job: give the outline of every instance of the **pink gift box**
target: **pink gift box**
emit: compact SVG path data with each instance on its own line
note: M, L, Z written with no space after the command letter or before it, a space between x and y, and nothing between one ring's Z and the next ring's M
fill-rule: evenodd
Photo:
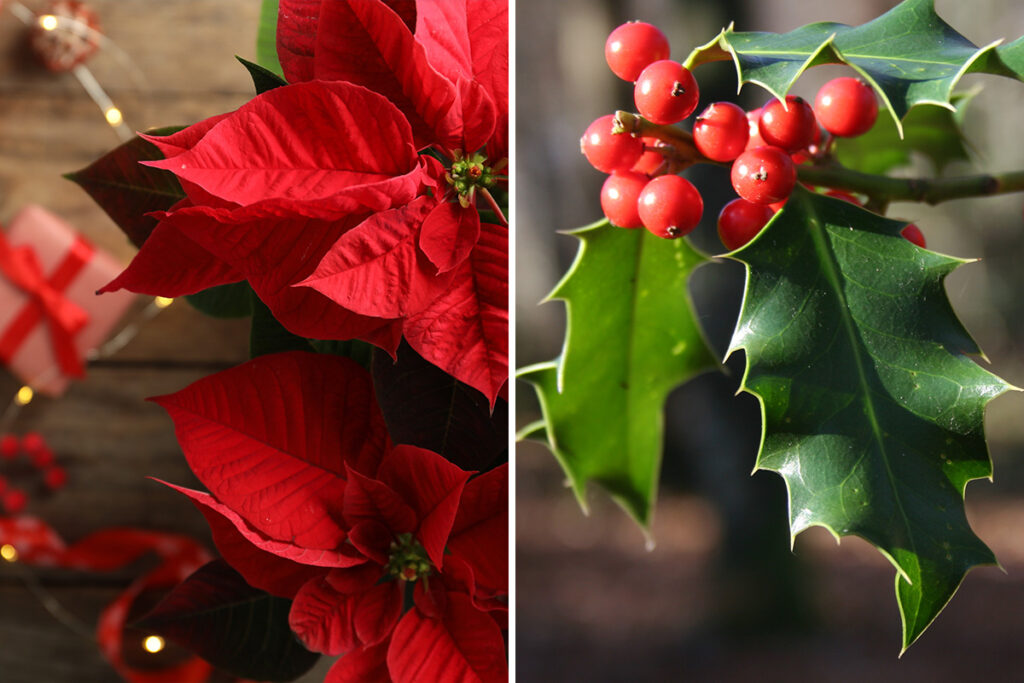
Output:
M50 281L69 280L65 284L51 288L80 309L77 314L84 325L72 333L71 340L80 360L103 342L134 300L136 295L123 291L97 296L95 292L121 272L122 266L108 254L92 247L67 223L39 206L30 205L23 208L8 225L7 240L11 247L30 246L43 277ZM0 345L12 338L17 341L9 357L8 368L26 384L38 392L53 396L63 393L72 379L63 372L50 328L50 321L46 314L28 315L25 308L43 309L32 304L32 298L0 269ZM35 323L24 335L11 333L27 321ZM86 315L87 319L81 319L82 310Z

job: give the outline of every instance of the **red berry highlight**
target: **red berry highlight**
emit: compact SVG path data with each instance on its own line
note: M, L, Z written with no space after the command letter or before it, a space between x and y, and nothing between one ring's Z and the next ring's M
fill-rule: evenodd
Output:
M42 436L37 432L28 432L22 436L21 445L27 454L33 455L46 448L46 443Z
M628 170L638 161L644 150L644 145L641 139L629 133L612 133L615 116L610 114L601 117L592 122L581 139L581 150L591 164L598 170L608 173L618 170Z
M732 251L746 244L758 234L775 213L771 206L760 204L755 204L741 198L736 198L724 206L718 218L718 233L721 241L728 250Z
M745 151L733 163L731 174L732 185L740 197L757 204L771 204L786 199L791 193L796 182L796 169L789 155L778 147L767 146Z
M607 39L605 47L605 57L611 71L621 79L631 82L636 81L643 69L650 64L656 61L668 59L670 55L669 41L662 31L648 23L636 21L621 25L612 31Z
M678 238L691 232L700 221L703 211L703 201L699 192L688 180L676 175L665 175L654 179L647 183L640 195L638 203L639 214L645 228L657 236L668 239Z
M612 174L606 179L602 187L600 198L602 210L611 223L622 228L639 228L643 227L638 208L640 194L649 181L649 177L640 173L629 171L620 171Z
M696 147L705 157L717 161L732 161L744 151L749 140L750 126L745 112L738 106L729 102L716 102L708 106L696 119L693 130L693 137Z
M911 223L906 226L901 230L901 234L905 239L922 248L926 248L926 241L924 236L920 229L915 224Z
M877 118L878 110L877 100L871 87L859 79L850 77L841 77L828 82L819 91L815 99L814 112L818 120L827 131L838 137L852 137L860 135L870 130Z
M759 129L761 136L768 145L779 147L790 153L796 152L809 146L813 141L817 125L813 111L806 101L796 96L787 96L785 108L780 100L774 99L763 107L759 122Z
M695 80L690 71L679 63L671 60L659 60L648 65L639 76L634 89L634 101L638 112L646 119L660 125L671 125L683 120L693 112L699 100L699 89Z

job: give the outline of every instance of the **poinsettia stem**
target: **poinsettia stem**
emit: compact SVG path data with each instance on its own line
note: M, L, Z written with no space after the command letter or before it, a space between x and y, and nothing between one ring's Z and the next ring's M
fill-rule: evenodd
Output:
M501 208L493 197L486 188L477 188L477 192L484 197L488 204L499 220L502 225L507 228L509 225L507 220Z
M987 174L942 178L896 178L859 172L837 166L798 166L798 179L811 184L862 193L878 204L886 204L892 201L912 201L934 204L954 199L985 196L1024 191L1024 170L995 174Z

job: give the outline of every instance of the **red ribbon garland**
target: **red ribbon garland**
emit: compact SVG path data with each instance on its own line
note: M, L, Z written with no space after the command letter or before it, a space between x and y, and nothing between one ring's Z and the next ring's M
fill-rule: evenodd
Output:
M65 258L47 279L32 248L26 245L13 247L0 231L0 273L31 297L0 338L0 361L8 364L29 334L44 317L47 321L56 358L63 373L71 378L84 376L84 365L76 347L74 337L89 321L88 313L79 306L65 297L63 292L92 258L95 248L81 236L77 236Z

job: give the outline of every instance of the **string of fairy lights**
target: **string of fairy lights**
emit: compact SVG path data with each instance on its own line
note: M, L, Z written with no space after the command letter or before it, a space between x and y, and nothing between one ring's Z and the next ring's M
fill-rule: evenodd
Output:
M0 11L6 9L29 29L42 38L33 41L34 50L38 45L77 46L81 48L81 54L66 53L56 49L54 59L65 61L45 64L53 71L66 71L72 74L99 109L106 123L123 142L134 137L133 129L126 124L123 114L83 61L94 51L102 49L118 60L135 83L141 87L145 84L144 78L130 57L91 23L91 10L75 0L58 0L42 13L35 12L20 2L0 0ZM45 587L28 565L22 561L18 549L11 543L0 545L0 561L14 569L21 580L49 614L71 631L91 641L95 640L94 628L67 610ZM145 324L174 303L172 298L156 297L110 339L85 355L86 362L110 358L133 340ZM36 399L37 391L29 383L19 387L5 409L0 412L0 434L9 432L24 408ZM165 649L165 640L157 635L146 635L140 643L144 651L155 655ZM38 387L52 380L61 371L55 366L48 375L36 379ZM82 12L90 13L82 16L75 15Z

